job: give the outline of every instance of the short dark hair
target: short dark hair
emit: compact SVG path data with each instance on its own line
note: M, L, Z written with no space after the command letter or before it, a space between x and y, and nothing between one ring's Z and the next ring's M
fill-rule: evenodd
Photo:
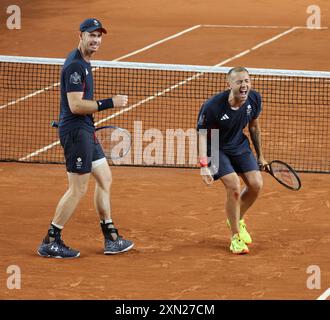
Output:
M228 79L232 73L237 72L247 72L249 74L248 70L244 67L238 66L240 67L234 67L229 70L227 74Z

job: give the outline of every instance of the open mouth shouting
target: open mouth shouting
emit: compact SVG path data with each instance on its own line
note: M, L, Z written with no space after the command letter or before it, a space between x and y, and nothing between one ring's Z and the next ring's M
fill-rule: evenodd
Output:
M240 98L245 100L246 99L247 99L249 91L248 88L242 88L239 90Z

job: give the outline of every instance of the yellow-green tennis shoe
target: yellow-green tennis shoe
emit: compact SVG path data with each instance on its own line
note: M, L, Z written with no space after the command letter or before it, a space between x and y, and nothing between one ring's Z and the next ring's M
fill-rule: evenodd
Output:
M252 239L248 231L247 230L246 225L243 218L239 222L239 232L240 238L246 243L244 244L248 244L248 245L252 243ZM228 219L227 220L227 225L230 229L230 223Z
M239 228L240 238L246 243L244 244L248 244L248 245L252 243L252 239L248 231L247 230L246 225L244 221L244 219L243 219L239 221Z
M244 241L240 238L239 234L235 234L231 239L230 251L235 254L245 254L249 253L249 250L247 246Z

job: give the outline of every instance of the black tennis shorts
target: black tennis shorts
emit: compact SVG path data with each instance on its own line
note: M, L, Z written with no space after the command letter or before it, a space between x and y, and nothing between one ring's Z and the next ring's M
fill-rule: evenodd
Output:
M76 128L67 133L67 134L59 139L64 150L64 156L65 156L67 172L84 174L85 173L90 173L92 170L92 162L100 159L105 157L104 153L101 146L97 140L94 133L92 133L84 129Z
M232 155L228 155L221 151L219 151L219 158L216 164L211 162L212 170L214 174L213 175L214 181L228 174L235 172L238 174L247 172L255 170L259 170L259 166L255 157L251 150L242 154L233 156Z

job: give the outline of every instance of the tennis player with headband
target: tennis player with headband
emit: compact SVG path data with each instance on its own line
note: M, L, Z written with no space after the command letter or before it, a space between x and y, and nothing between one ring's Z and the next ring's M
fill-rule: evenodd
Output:
M214 96L204 103L199 113L197 128L199 132L200 140L199 148L201 172L203 180L207 183L220 179L225 187L227 195L225 206L225 210L227 214L227 224L230 228L232 233L230 249L233 254L242 254L250 252L247 245L252 243L251 237L247 230L243 217L256 200L262 187L263 182L259 167L268 165L262 153L261 140L261 132L258 118L262 108L261 95L257 92L251 89L251 83L248 71L242 67L236 67L229 71L227 78L229 89ZM242 131L247 125L258 160L253 155L248 138ZM242 191L239 176L243 179L245 186Z
M46 235L38 249L38 254L43 257L64 258L74 258L79 256L80 252L65 245L61 237L61 231L75 210L78 204L86 192L91 174L96 180L94 199L95 208L100 218L101 229L104 236L104 254L116 254L130 250L134 244L130 241L119 236L111 217L110 189L112 181L112 175L101 146L95 137L95 131L93 113L116 107L123 107L127 105L128 99L127 95L118 95L103 100L93 101L93 78L90 60L98 50L102 39L102 35L107 33L99 20L91 18L81 22L78 48L72 51L66 59L61 72L61 94L59 124L59 131L60 141L64 151L69 187L58 203L52 222Z

